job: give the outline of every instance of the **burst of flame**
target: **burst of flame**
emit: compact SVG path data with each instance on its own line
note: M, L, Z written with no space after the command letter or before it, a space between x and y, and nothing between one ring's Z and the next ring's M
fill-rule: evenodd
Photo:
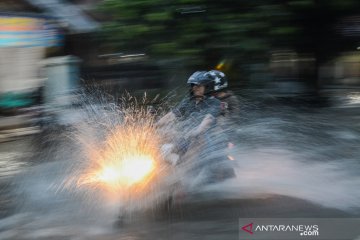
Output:
M155 169L158 168L158 160L162 157L159 152L160 146L159 136L153 124L153 119L149 116L147 112L139 111L128 113L124 113L124 122L113 129L110 130L110 133L103 145L94 149L89 149L88 157L90 161L89 166L79 178L77 182L78 186L102 187L113 192L117 192L130 187L134 187L145 186L155 174Z
M151 156L140 155L127 157L120 163L112 166L105 166L99 171L98 175L98 179L103 182L113 185L117 185L119 183L123 183L129 186L135 183L139 182L152 172L154 168L154 161Z

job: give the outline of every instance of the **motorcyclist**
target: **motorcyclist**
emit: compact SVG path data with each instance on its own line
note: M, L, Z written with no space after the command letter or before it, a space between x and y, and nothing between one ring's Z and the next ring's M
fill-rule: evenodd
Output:
M157 124L158 126L162 126L171 122L177 119L182 121L185 120L191 123L191 128L192 129L188 130L187 137L196 137L205 132L216 122L216 118L221 115L221 102L213 96L210 95L213 91L213 84L214 82L210 76L206 71L195 71L189 78L187 82L189 89L189 96L182 100L175 108L160 119Z
M213 152L222 151L226 149L221 145L226 141L219 136L215 126L218 118L221 116L221 102L213 96L216 82L211 74L205 71L197 71L191 75L187 82L190 92L189 96L180 102L181 103L157 122L159 126L167 124L177 119L182 120L187 123L183 129L187 139L195 138L201 135L203 137L205 144L202 151L199 154L201 159L206 159L205 163L207 167L209 175L207 182L217 181L235 176L234 170L230 167L224 165L225 156L221 154L215 154L216 157L209 156L209 149ZM186 153L189 141L183 142L181 141L177 143L181 154ZM189 129L189 122L191 127Z

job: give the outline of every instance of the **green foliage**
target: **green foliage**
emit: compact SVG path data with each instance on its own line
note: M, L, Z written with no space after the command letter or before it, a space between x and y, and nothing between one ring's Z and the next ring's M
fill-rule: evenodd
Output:
M299 31L298 30L296 27L292 27L291 26L287 27L274 27L271 31L270 29L270 34L276 36L278 36L283 35L284 37L295 34Z
M320 11L323 15L327 10L333 14L335 8L343 9L350 9L355 5L357 0L340 1L336 0L287 0L283 1L265 0L239 1L187 0L105 0L99 8L112 19L110 23L104 24L104 40L120 52L144 52L154 58L180 58L188 59L187 64L192 65L195 58L197 64L206 64L218 61L222 58L228 56L246 57L265 56L273 47L288 48L294 48L304 42L316 42L316 35L304 34L307 28L311 29L312 22Z
M297 0L295 1L290 1L289 4L290 6L298 8L306 8L313 7L315 4L313 0Z
M167 42L163 43L155 43L150 46L151 47L151 51L154 52L158 53L160 55L165 55L167 54L176 52L177 48L177 44L174 42Z

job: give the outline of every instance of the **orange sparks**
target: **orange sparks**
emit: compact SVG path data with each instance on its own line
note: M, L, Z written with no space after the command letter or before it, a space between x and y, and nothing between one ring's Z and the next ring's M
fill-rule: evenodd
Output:
M101 147L94 149L89 149L89 157L90 162L89 166L77 181L78 186L86 185L96 187L101 187L113 192L120 191L125 188L135 186L145 186L148 181L155 173L155 168L158 167L158 160L162 157L159 152L160 138L153 125L151 119L142 117L141 122L137 117L132 116L127 119L124 124L114 129Z

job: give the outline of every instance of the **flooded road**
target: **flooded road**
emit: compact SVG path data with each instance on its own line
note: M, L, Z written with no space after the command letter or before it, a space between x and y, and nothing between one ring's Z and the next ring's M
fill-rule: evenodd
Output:
M243 99L246 106L236 126L234 126L235 146L232 152L238 178L205 187L183 198L171 211L164 210L160 211L151 208L147 211L130 215L124 221L118 222L119 209L125 207L115 201L109 201L96 192L89 193L76 189L65 190L61 187L67 173L72 171L74 162L80 157L76 150L78 146L67 140L66 136L53 135L62 140L50 143L45 148L35 144L38 140L36 136L0 144L0 239L124 239L128 240L155 239L238 239L238 218L257 217L360 217L360 147L360 107L353 105L316 108L304 106L291 107L280 104L274 105L257 105Z

